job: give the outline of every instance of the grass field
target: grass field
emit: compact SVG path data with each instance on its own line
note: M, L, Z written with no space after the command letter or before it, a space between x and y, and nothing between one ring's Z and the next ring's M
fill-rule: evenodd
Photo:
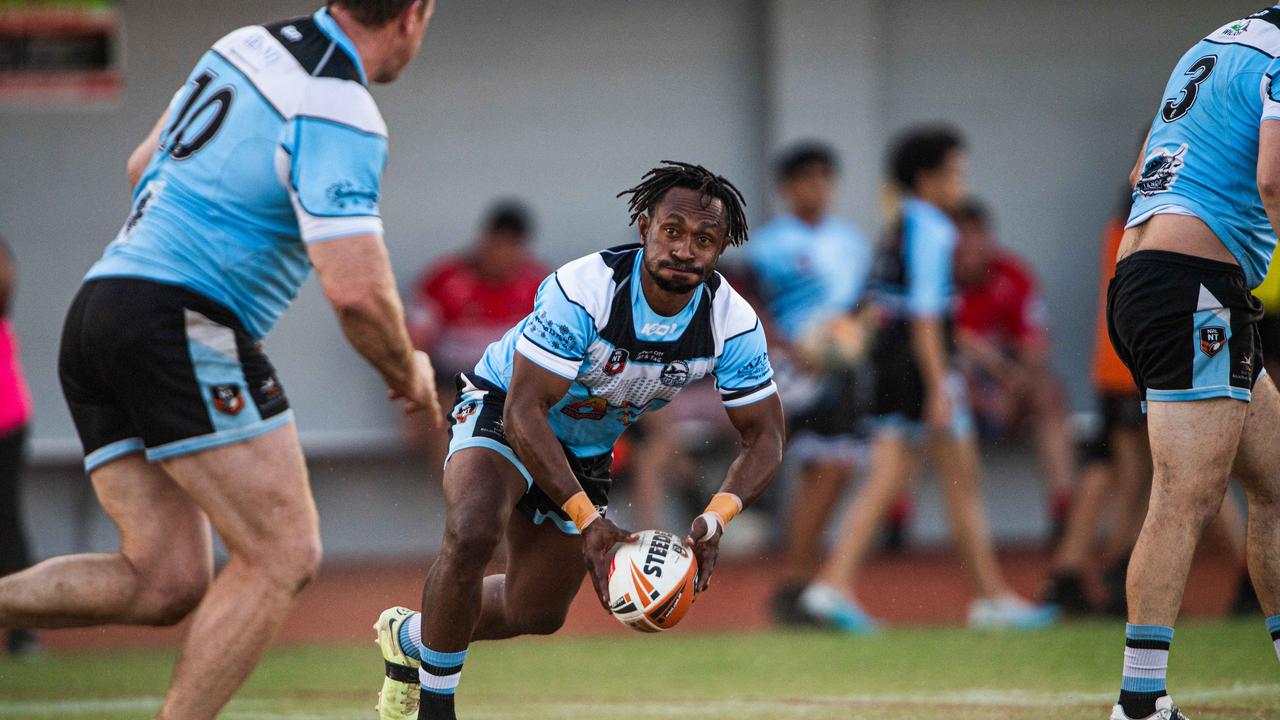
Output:
M1083 623L1031 634L984 634L955 629L903 628L872 639L848 639L814 633L672 634L619 639L553 638L476 644L472 649L460 692L460 716L467 719L620 718L847 718L1010 719L1104 719L1114 698L1120 672L1122 626L1117 623ZM167 682L172 653L140 652L65 654L22 662L0 661L0 719L74 718L109 720L150 717ZM1170 680L1176 701L1197 720L1280 718L1280 669L1261 620L1244 622L1182 623L1174 644ZM222 717L233 720L370 718L381 669L373 643L363 646L306 646L274 650Z

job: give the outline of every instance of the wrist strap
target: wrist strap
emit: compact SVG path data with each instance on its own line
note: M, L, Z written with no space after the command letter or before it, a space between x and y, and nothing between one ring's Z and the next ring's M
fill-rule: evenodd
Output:
M722 492L716 494L709 503L702 517L707 520L708 530L704 540L713 536L718 529L726 528L730 522L743 508L743 504L740 498L732 493Z
M580 532L601 516L584 491L580 491L565 502L562 508L569 516L578 530Z

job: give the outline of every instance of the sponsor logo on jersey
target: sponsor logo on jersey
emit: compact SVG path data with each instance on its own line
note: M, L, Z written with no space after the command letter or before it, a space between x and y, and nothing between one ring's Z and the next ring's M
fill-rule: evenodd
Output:
M675 360L667 365L662 371L659 378L662 385L669 387L681 388L689 382L690 374L690 369L688 363L682 360Z
M1178 173L1184 164L1184 159L1187 149L1187 145L1183 143L1178 150L1172 153L1163 148L1158 149L1148 158L1144 164L1142 175L1136 185L1137 191L1144 196L1148 197L1167 192L1173 186L1177 179Z
M1226 342L1225 327L1207 327L1200 329L1200 350L1207 356L1211 358L1217 355L1225 345Z
M770 366L767 352L763 352L753 358L737 370L735 374L735 379L742 380L763 380L770 370Z
M634 359L638 362L660 363L664 361L666 352L658 350L642 350L637 353Z
M566 406L562 409L562 413L576 420L590 420L597 421L605 418L608 411L608 403L603 397L592 397Z
M339 209L345 210L351 208L375 209L380 196L376 190L360 187L349 181L340 181L329 186L326 192L327 197L332 205Z
M281 35L290 42L294 43L302 41L304 38L303 34L293 25L288 25L281 29Z
M210 388L211 398L213 406L217 411L227 415L236 415L245 407L240 386L236 384L216 385Z
M629 352L623 348L616 348L611 354L603 369L604 374L611 376L617 375L625 369L629 358Z
M664 337L675 332L678 328L678 324L674 322L669 323L647 323L642 326L641 335Z
M1237 37L1243 34L1248 30L1251 20L1247 20L1242 23L1238 22L1232 24L1221 32L1224 37Z

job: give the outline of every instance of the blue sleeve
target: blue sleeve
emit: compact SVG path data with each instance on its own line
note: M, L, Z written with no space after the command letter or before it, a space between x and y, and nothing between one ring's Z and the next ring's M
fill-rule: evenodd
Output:
M575 379L596 333L595 322L585 308L569 299L554 273L543 282L536 296L534 308L516 345L516 351L547 370L570 380Z
M762 326L758 321L753 329L726 340L714 370L717 386L724 404L728 407L738 407L750 404L766 398L776 393L776 387L773 381L773 371L769 360L767 342Z
M851 311L857 306L865 289L870 273L872 259L870 245L855 233L850 232L843 236L843 241L831 249L837 251L829 257L820 258L819 266L825 277L825 284L829 291L828 297L825 304L830 312L836 314Z
M1280 60L1276 60L1268 67L1262 82L1262 120L1273 120L1280 119Z
M943 219L917 218L908 225L906 237L907 275L907 309L911 315L929 317L945 315L950 309L952 290L952 258L955 241L955 230Z
M387 159L387 140L383 136L366 132L345 124L313 117L297 117L288 124L284 148L290 157L290 188L303 239L309 242L359 234L381 234L382 229L379 209L381 178Z

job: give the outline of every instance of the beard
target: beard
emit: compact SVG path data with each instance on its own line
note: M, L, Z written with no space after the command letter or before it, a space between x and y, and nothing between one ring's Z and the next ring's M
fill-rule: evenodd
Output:
M706 280L706 271L698 266L673 263L668 261L659 261L653 267L646 261L645 268L658 287L667 292L680 295L690 293ZM669 269L696 274L698 279L687 281L675 279L662 276L658 272L665 269Z

